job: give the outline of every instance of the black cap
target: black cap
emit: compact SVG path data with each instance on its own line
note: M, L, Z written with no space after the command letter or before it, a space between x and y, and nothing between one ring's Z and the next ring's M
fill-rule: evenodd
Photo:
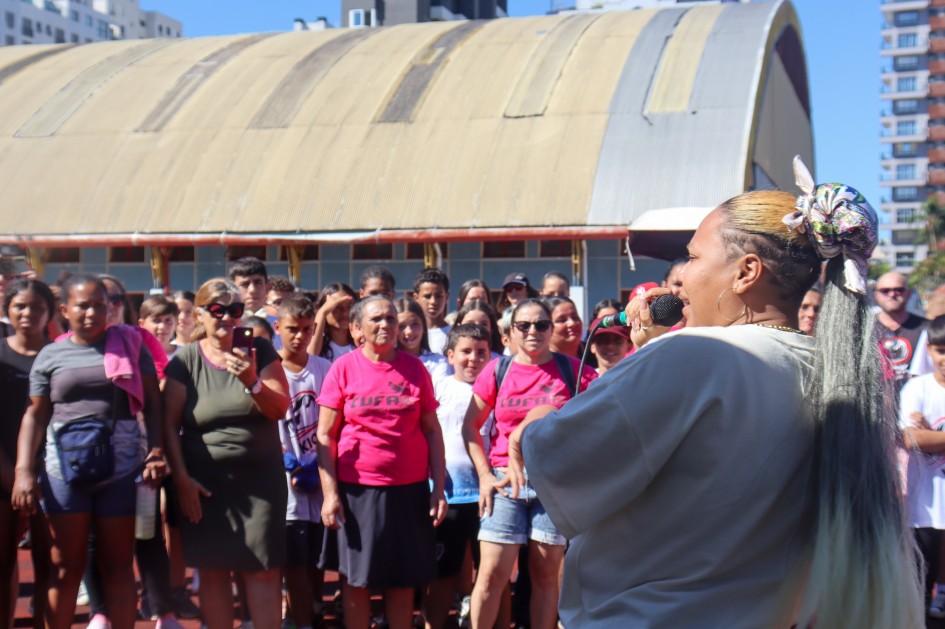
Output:
M518 272L514 273L511 273L506 276L503 282L503 287L510 284L519 284L524 286L528 286L529 282L527 276L523 273Z

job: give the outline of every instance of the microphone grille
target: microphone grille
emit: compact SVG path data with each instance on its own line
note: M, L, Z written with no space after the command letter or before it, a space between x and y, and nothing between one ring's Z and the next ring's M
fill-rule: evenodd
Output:
M654 323L663 326L671 327L677 323L682 319L684 304L680 298L670 294L658 296L649 306Z

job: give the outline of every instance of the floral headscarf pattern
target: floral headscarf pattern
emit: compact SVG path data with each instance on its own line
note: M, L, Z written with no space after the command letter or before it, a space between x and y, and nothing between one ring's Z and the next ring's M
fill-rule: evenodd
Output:
M786 215L783 220L789 229L807 233L820 258L826 260L843 254L845 289L866 295L866 279L868 271L868 260L878 241L878 221L876 212L861 193L850 186L834 183L815 185L813 177L798 155L793 160L796 183L803 192L798 198L795 211Z

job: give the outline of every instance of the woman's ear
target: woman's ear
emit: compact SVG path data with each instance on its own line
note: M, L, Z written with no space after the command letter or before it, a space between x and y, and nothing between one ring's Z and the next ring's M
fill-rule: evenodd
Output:
M738 263L736 281L733 290L736 294L741 294L753 287L759 282L764 274L765 269L762 261L758 255L753 253L748 253L741 257Z

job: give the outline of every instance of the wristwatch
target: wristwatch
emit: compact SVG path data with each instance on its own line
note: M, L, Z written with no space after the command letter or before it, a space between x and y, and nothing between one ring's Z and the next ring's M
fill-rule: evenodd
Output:
M251 387L244 387L244 392L248 394L254 395L258 394L261 390L263 385L261 380L257 378L257 379Z

